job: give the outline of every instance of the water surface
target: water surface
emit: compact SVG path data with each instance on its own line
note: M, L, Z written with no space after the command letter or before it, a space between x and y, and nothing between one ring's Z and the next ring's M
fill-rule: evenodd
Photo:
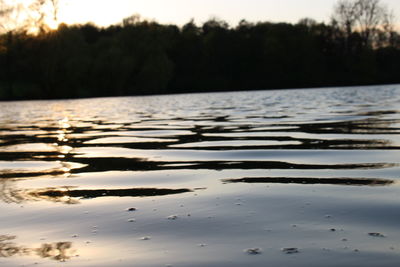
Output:
M389 266L396 266L400 260L400 197L399 179L400 169L400 85L385 86L176 95L166 96L108 98L73 100L0 102L0 264L7 266L56 266L100 266Z

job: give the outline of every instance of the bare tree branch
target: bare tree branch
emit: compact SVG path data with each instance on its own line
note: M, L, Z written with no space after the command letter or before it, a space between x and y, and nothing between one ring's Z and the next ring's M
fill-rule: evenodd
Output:
M339 0L335 6L332 18L346 34L346 38L350 38L352 34L356 32L359 33L363 41L364 45L370 46L374 46L378 40L378 36L383 36L382 33L388 33L392 30L394 17L387 7L378 0Z

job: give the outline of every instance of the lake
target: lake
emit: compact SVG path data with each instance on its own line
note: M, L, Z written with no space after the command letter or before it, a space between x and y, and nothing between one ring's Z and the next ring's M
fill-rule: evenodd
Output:
M400 85L383 86L220 93L43 101L0 102L0 265L7 266L228 266L398 266L400 259Z

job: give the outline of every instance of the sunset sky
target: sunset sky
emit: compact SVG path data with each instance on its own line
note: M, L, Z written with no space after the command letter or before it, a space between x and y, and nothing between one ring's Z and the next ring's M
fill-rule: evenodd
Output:
M291 22L296 22L300 19L306 17L314 18L318 21L323 21L328 22L335 2L337 0L242 0L135 0L60 0L59 21L69 23L78 23L93 22L100 26L104 26L121 22L122 19L131 15L137 13L148 19L154 19L161 23L170 23L182 25L194 17L196 23L201 23L212 17L217 17L226 21L232 25L236 25L243 18L251 22L262 21L269 21L276 22L280 21ZM386 3L394 12L398 16L400 16L400 0L385 0L381 3Z

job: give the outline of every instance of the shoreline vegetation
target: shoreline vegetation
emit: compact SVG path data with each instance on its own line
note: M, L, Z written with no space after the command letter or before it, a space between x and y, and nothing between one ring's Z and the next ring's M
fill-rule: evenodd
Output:
M264 22L253 23L243 20L235 28L216 18L199 25L191 21L181 27L174 25L165 25L142 19L138 14L127 18L120 24L102 28L93 24L75 25L60 24L56 31L40 27L34 34L22 29L9 30L0 36L0 100L48 99L143 95L203 92L305 88L383 84L400 84L398 72L400 64L400 35L389 22L387 12L382 11L382 23L371 25L356 24L362 17L346 18L345 4L371 2L380 3L376 0L360 0L356 1L338 1L331 24L320 23L308 18L300 20L297 24Z

